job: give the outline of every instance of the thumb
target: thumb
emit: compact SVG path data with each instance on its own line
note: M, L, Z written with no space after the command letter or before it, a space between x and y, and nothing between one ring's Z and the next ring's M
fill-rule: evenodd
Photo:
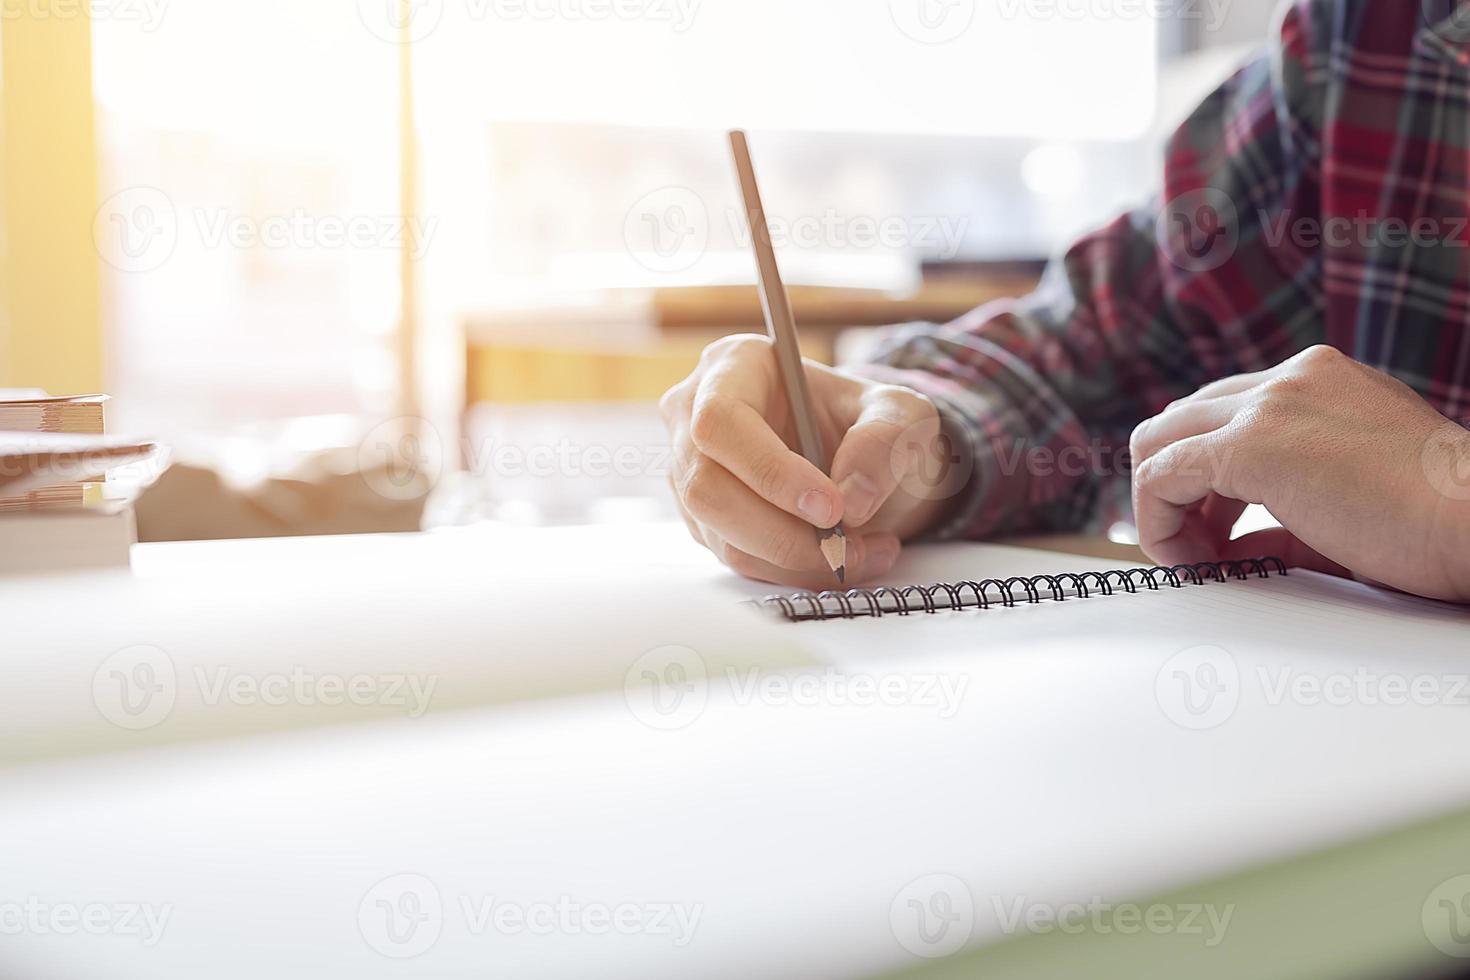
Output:
M833 458L831 476L843 498L844 522L851 527L861 527L873 518L893 494L901 479L911 468L911 457L939 438L941 428L937 410L931 401L913 390L896 386L877 386L863 393L859 416L844 437Z

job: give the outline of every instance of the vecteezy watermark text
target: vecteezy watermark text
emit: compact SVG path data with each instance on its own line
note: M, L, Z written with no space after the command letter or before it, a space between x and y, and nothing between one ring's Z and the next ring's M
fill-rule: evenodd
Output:
M1470 707L1470 674L1459 671L1428 671L1408 672L1376 669L1365 665L1335 670L1304 670L1295 665L1283 663L1257 664L1253 670L1242 670L1236 658L1226 649L1209 645L1190 647L1171 656L1155 675L1155 691L1158 704L1168 718L1181 727L1201 731L1218 728L1230 720L1247 695L1252 703L1274 709L1287 705L1312 709Z
M702 903L631 900L607 901L562 894L528 900L484 893L452 895L447 903L437 884L424 874L394 874L374 884L361 898L357 912L359 932L369 947L386 957L402 959L420 956L434 946L452 914L469 936L645 936L666 940L673 948L683 948L693 941L705 911Z
M169 718L183 689L206 708L267 706L273 708L286 706L401 710L409 718L419 718L430 709L439 676L430 674L356 672L351 674L309 669L298 664L281 670L245 672L228 665L197 666L181 674L170 654L155 646L139 645L117 651L105 659L93 674L92 701L102 717L119 727L136 731L153 728Z
M942 259L954 258L963 246L970 223L969 215L931 215L847 213L833 207L820 212L805 214L766 213L766 232L777 250L798 249L828 252L841 251L911 251ZM729 238L743 253L751 247L752 235L745 212L728 207L714 219L702 196L688 187L667 186L640 196L625 215L623 233L627 254L649 271L662 274L681 273L695 266L707 252L717 221L722 221Z
M1464 249L1470 246L1470 218L1449 216L1406 219L1378 216L1361 209L1357 214L1320 217L1260 212L1263 238L1274 249L1289 241L1303 250L1313 250L1324 246L1332 248L1403 248L1411 246L1417 249L1444 248Z
M826 668L776 671L728 666L712 676L720 679L732 702L739 707L763 706L778 709L826 706L839 709L885 709L922 711L947 720L957 715L969 688L970 676L919 671L869 672ZM671 645L650 650L639 657L625 673L624 700L633 716L651 728L674 731L689 726L702 715L709 701L711 674L703 657L690 647Z
M111 21L121 23L135 23L145 33L155 32L163 22L170 0L0 0L0 21L15 21L23 18L30 21L59 20L74 20L85 16L94 22Z
M1068 935L1172 935L1198 938L1206 948L1215 948L1224 941L1236 906L1193 902L1117 903L1096 895L1084 901L1055 902L1033 901L1021 896L992 895L989 902L996 929L1003 935L1060 933ZM955 875L938 873L921 876L897 891L889 907L890 924L894 937L905 950L922 958L946 957L964 946L976 930L980 909L968 884Z
M116 270L131 273L151 272L165 265L183 243L202 250L376 251L407 252L414 262L425 258L440 224L436 217L359 212L349 213L313 210L302 207L276 212L245 213L225 208L179 208L168 194L155 187L135 186L112 195L98 208L93 227L94 243L101 258Z
M129 902L47 902L33 895L17 901L0 900L0 936L67 936L81 934L97 936L119 936L138 940L142 946L151 948L160 941L174 910L173 905Z
M1205 903L1113 903L1096 896L1087 901L1054 904L1031 902L1019 897L1007 901L993 896L992 903L997 921L1005 934L1058 932L1071 935L1087 932L1099 935L1136 935L1141 933L1201 937L1205 948L1213 948L1223 942L1236 907L1232 904L1221 906Z
M675 34L684 34L692 28L703 0L357 0L357 17L370 33L388 43L417 43L434 36L450 11L459 16L451 18L459 24L478 24L490 21L506 24L563 22L645 24L665 26Z
M830 667L820 671L768 672L753 667L743 671L727 667L725 674L735 703L742 706L761 704L780 707L789 706L903 707L929 709L943 719L954 718L969 686L970 676L927 673L847 673Z
M1226 22L1230 0L994 0L999 15L1006 20L1057 21L1079 23L1098 23L1110 21L1175 21L1200 24L1206 32L1216 31Z

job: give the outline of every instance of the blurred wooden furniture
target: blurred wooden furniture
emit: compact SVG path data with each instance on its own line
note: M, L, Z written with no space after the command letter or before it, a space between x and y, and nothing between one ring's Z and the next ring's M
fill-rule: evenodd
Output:
M1072 555L1091 557L1113 562L1152 564L1138 546L1114 542L1105 537L1089 535L1052 535L1047 536L1009 539L999 542L1011 546Z
M946 322L990 301L1027 294L1036 285L1036 275L1009 271L1003 276L974 279L928 282L912 296L895 296L876 290L797 286L788 287L794 312L804 337L856 326L875 326L912 321ZM758 294L751 286L696 287L660 290L653 294L653 306L660 328L671 333L691 329L723 328L731 332L762 329L763 323Z
M765 332L758 294L753 285L615 291L593 304L515 309L466 317L466 404L543 402L652 401L691 370L705 344L730 333ZM846 329L919 321L946 322L992 300L1023 295L1035 286L1040 267L1033 263L1004 263L927 276L923 287L911 296L897 296L877 290L802 286L788 288L808 356L831 362L838 335Z

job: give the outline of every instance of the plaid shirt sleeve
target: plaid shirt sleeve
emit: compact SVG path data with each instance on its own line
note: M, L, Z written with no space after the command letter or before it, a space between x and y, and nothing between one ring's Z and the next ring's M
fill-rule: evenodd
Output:
M941 538L982 537L1003 533L1076 531L1098 523L1106 503L1126 498L1128 438L1137 424L1214 379L1265 368L1322 339L1321 288L1309 257L1296 267L1268 248L1260 232L1275 214L1305 214L1317 207L1325 51L1313 41L1327 30L1328 3L1302 0L1286 9L1274 50L1244 67L1212 94L1173 135L1167 147L1162 203L1125 215L1075 244L1050 267L1039 290L1025 299L982 307L948 326L918 325L900 329L858 373L920 390L936 402L953 441L953 475L942 494L958 494L952 516L934 532ZM1239 221L1225 212L1239 205L1261 221Z

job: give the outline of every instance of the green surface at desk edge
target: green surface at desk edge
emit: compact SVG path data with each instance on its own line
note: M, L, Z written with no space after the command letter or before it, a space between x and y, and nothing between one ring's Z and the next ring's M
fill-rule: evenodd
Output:
M1192 980L1281 980L1432 977L1459 971L1470 973L1470 959L1458 959L1436 949L1425 932L1425 905L1432 892L1447 879L1470 873L1470 810L1362 842L1350 844L1134 902L1137 906L1201 903L1235 907L1222 943L1208 949L1201 936L1103 933L1096 930L1026 934L887 975L908 980L944 980L981 977L1050 980L1061 977L1114 978L1188 978Z

